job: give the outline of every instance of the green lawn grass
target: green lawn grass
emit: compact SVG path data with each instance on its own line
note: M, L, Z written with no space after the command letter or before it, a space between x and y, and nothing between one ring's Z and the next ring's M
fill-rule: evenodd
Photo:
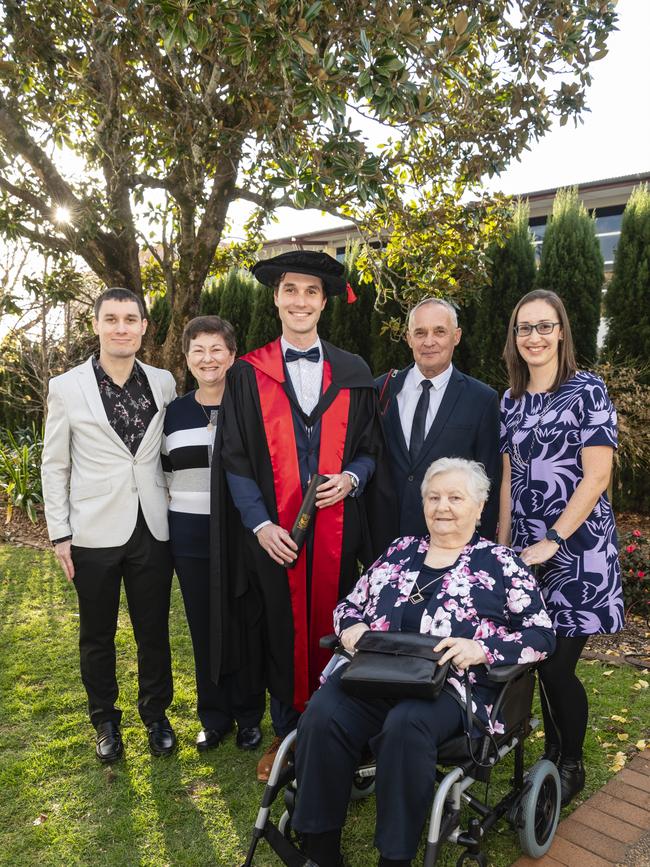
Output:
M179 737L179 752L167 759L152 759L136 709L135 648L125 607L121 613L117 641L126 759L111 767L101 767L95 758L93 733L85 714L85 696L78 674L76 594L63 578L51 552L5 546L0 547L0 864L15 867L58 865L97 865L109 867L180 865L234 867L242 862L263 789L254 779L257 756L237 751L232 737L217 750L200 757L193 746L197 731L191 647L178 588L173 591L171 625L176 697L169 714ZM588 780L585 797L608 779L615 752L635 749L631 746L648 732L650 690L638 687L639 672L629 668L612 670L598 663L581 665L592 707L587 747ZM377 863L373 845L374 799L352 805L344 837L344 848L350 867L365 867ZM518 856L517 840L508 827L491 832L488 852L491 865L508 865ZM280 864L263 841L255 863L261 867ZM504 762L492 786L497 792L507 785L511 762ZM542 739L531 737L526 753L530 764L542 750ZM440 863L454 865L460 850L448 846ZM266 743L271 737L268 719L264 722ZM611 720L612 715L621 716L625 722Z

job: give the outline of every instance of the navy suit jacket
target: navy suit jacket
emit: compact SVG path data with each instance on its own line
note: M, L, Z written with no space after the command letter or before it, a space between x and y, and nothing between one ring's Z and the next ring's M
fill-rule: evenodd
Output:
M404 369L380 376L375 383L381 395L385 385L381 402L384 427L400 511L399 534L406 536L420 536L428 534L422 507L421 484L426 470L434 460L444 457L458 457L475 460L483 464L491 483L490 493L481 518L480 531L485 538L494 539L496 533L501 475L499 399L495 390L483 383L454 369L440 406L417 459L412 463L404 437L398 408L397 397L413 364Z

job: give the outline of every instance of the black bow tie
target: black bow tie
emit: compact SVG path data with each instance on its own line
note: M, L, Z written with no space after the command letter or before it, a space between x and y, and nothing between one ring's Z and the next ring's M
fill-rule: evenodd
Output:
M320 348L317 346L305 351L298 351L288 347L285 354L285 361L288 363L301 359L305 359L311 362L318 363L320 359Z

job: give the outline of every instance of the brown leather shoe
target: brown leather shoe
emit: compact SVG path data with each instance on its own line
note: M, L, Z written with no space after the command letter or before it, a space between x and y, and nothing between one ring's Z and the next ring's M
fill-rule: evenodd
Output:
M267 782L279 748L282 743L283 738L275 736L271 744L262 756L257 765L257 780L263 782ZM288 766L288 762L285 761L284 767Z

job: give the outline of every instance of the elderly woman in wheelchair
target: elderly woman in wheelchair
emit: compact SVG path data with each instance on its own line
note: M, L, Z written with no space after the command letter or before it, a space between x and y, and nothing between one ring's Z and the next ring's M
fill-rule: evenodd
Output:
M430 634L435 651L443 652L439 664L451 661L445 684L436 700L365 698L345 692L340 679L348 666L336 665L312 698L298 725L294 768L299 791L291 823L301 839L305 855L321 867L341 866L340 841L355 772L368 744L376 759L376 846L380 853L379 866L411 865L434 794L439 747L471 728L470 738L485 732L497 749L505 722L493 713L499 687L489 675L501 667L525 664L546 658L554 649L554 634L533 575L511 550L481 538L476 530L490 485L482 466L472 461L444 458L430 465L421 486L429 538L399 537L359 580L349 595L338 605L333 618L341 646L351 653L366 630ZM466 713L469 694L472 713Z

